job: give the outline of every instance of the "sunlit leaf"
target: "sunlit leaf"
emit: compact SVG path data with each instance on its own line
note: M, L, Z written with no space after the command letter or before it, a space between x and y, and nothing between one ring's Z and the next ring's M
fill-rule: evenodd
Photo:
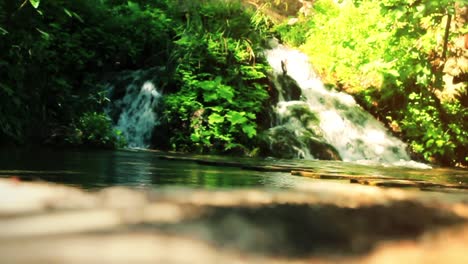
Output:
M232 124L232 125L241 124L242 124L248 121L248 120L244 115L246 114L242 112L232 111L230 111L227 116L228 116L229 120Z
M209 124L213 124L220 123L224 122L224 117L216 113L214 113L210 115L208 119Z
M255 119L256 117L257 116L253 113L247 113L246 116L251 119Z
M72 14L68 9L65 8L63 9L66 14L70 17L74 16Z
M393 69L391 69L387 71L387 74L391 75L395 77L399 77L400 75L400 74L397 70Z
M215 93L213 93L207 92L203 94L203 99L204 97L205 102L212 102L218 100L219 96Z
M431 147L434 143L434 139L429 139L426 143L426 147Z
M200 140L200 135L198 134L192 133L190 137L193 142L199 142Z
M232 87L224 85L220 85L217 90L220 97L225 99L230 102L233 98L234 97L234 93Z
M439 148L443 146L444 146L445 142L444 140L436 140L436 144L438 148L439 146Z
M29 1L34 8L37 9L39 7L40 1L41 0L29 0Z
M131 10L135 12L139 11L140 9L139 5L137 4L139 3L135 3L131 1L129 1L128 0L127 5L129 8Z
M247 133L248 138L251 138L255 136L256 134L256 129L254 125L252 124L246 124L248 125L244 125L242 126L242 130L246 135Z
M214 106L209 108L215 112L221 112L224 108L221 106Z

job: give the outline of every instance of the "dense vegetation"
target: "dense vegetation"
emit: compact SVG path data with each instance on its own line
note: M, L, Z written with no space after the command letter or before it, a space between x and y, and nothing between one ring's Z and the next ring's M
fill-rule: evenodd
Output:
M456 39L467 32L466 24L456 22L463 1L449 0L437 1L388 0L382 1L361 0L349 1L316 0L310 9L301 9L298 1L255 0L249 1L221 0L152 0L114 0L46 1L34 0L10 1L0 0L0 145L41 143L71 146L86 145L104 147L117 147L125 144L119 132L113 129L111 121L103 111L108 101L101 79L123 70L157 67L165 69L159 84L165 91L161 124L168 132L158 147L184 151L247 153L256 147L256 137L262 129L261 121L268 104L267 68L260 55L263 41L273 33L284 41L305 51L325 81L354 95L359 103L410 144L412 152L425 160L451 165L468 163L468 123L466 83L450 94L445 92L442 78L446 59L463 53L454 44ZM299 19L292 24L286 17L298 15Z
M155 5L141 10L138 4L125 1L46 1L33 0L29 1L0 1L0 125L0 142L32 143L48 141L57 144L75 144L99 142L99 145L115 146L121 140L111 129L111 122L102 112L106 99L102 90L97 84L101 74L123 68L135 68L142 67L155 56L165 56L156 52L166 48L164 40L169 38L167 30L169 21Z
M463 47L456 46L454 42L467 33L467 25L457 20L467 15L462 13L463 1L446 0L442 1L413 1L403 0L367 1L342 1L339 5L330 0L320 0L315 2L309 16L303 16L295 25L286 22L276 27L282 39L291 45L298 46L309 54L312 62L325 81L354 95L361 105L383 122L399 136L408 142L414 155L428 160L446 164L466 164L468 157L468 121L466 80L451 91L446 88L452 84L444 84L442 80L444 67L448 57L463 57Z
M266 38L263 34L266 28L261 20L255 20L256 16L238 1L196 1L185 11L186 21L176 29L176 35L172 52L172 59L177 62L173 77L176 89L164 98L163 127L171 131L169 142L171 149L186 151L208 152L219 151L236 151L242 153L247 153L251 150L245 146L251 145L257 133L257 115L262 113L268 94L264 85L267 71L266 65L257 56L262 41Z
M103 112L107 100L105 91L99 84L102 76L122 70L161 66L166 68L164 76L160 76L162 86L169 95L165 99L165 109L163 123L171 132L167 140L171 149L193 151L242 149L254 139L257 129L256 118L268 96L264 87L266 67L257 56L259 45L264 38L261 34L266 29L261 20L257 20L253 11L244 7L240 1L124 1L118 0L48 1L0 1L0 80L0 143L49 143L61 145L83 145L115 147L123 144L121 135L112 129L110 120Z

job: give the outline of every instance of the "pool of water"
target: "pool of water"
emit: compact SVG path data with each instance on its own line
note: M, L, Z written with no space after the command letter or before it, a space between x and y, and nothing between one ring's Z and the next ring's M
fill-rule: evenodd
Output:
M468 184L468 170L445 168L420 169L374 164L361 164L331 161L295 160L257 159L236 158L221 156L196 156L178 155L179 159L164 159L160 158L166 153L138 150L107 151L87 150L48 150L44 149L28 150L0 150L0 177L17 177L23 180L31 180L48 181L77 186L88 189L112 186L153 187L172 185L177 186L204 188L225 188L256 187L291 188L316 179L291 175L289 172L269 172L248 170L238 167L205 165L183 159L187 157L212 161L241 163L250 166L254 165L273 166L277 165L307 168L322 173L371 175L376 176L387 176L411 179L420 179L440 183L447 183Z

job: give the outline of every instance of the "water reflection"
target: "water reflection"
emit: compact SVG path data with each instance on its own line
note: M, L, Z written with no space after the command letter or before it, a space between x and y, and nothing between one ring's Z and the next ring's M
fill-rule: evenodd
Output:
M138 187L173 185L206 188L222 188L263 186L281 188L288 188L297 186L315 180L303 177L293 176L288 172L265 172L242 169L238 167L201 165L195 162L179 160L164 160L160 158L160 154L146 151L80 151L42 150L0 150L0 177L19 177L24 180L39 180L50 181L79 186L85 188L95 188L118 185ZM331 161L297 160L248 159L214 156L204 156L203 159L215 160L226 162L241 162L247 165L279 165L312 169L319 173L385 176L413 179L421 179L441 183L459 183L468 184L468 171L445 168L427 169L412 169L401 167L387 167L380 165L368 165Z

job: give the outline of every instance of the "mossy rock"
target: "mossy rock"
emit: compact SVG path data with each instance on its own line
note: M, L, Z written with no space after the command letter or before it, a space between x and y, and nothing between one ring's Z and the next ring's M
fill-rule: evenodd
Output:
M280 126L269 129L260 135L260 141L259 145L261 150L260 153L265 156L271 156L279 158L307 158L307 154L310 154L314 158L324 160L341 160L340 155L334 147L315 136L312 132L305 129L297 130L283 126Z

